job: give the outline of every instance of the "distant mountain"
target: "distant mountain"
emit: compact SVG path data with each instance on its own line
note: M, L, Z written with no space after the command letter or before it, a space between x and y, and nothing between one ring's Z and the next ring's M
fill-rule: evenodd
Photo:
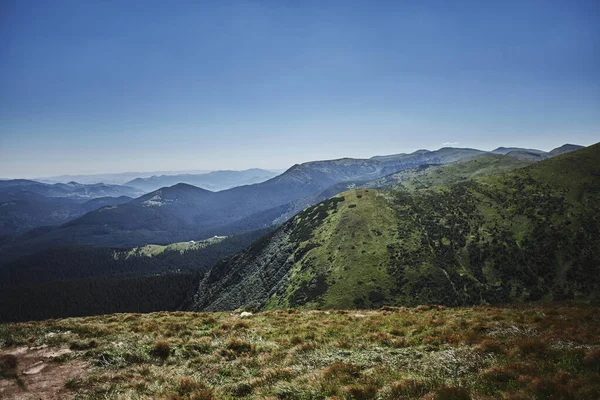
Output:
M59 245L134 246L149 243L165 243L240 233L263 228L278 222L292 210L312 204L314 196L335 184L351 180L371 180L424 164L444 164L475 157L486 152L473 149L444 148L437 151L417 152L410 156L391 156L382 161L371 159L345 159L311 162L293 166L282 174L262 183L237 187L219 192L212 192L188 185L182 184L160 189L127 203L89 213L62 226L49 230L31 232L6 244L0 249L9 259Z
M127 196L113 197L102 197L89 200L77 197L48 197L25 191L19 191L8 193L0 193L0 235L13 235L22 233L34 228L45 226L60 225L90 212L106 206L113 206L125 203L133 199Z
M391 155L379 156L375 156L371 157L371 159L381 161L390 160L388 159L397 158L410 157L411 155L420 154L425 154L430 152L430 150L425 149L421 149L411 153L403 153Z
M506 155L525 161L537 162L562 154L574 151L583 148L583 146L569 144L565 144L549 152L545 152L537 149L529 149L510 147L500 147L492 151L492 153Z
M174 242L200 238L198 230L201 226L201 219L209 218L203 211L205 203L209 202L215 193L195 186L181 183L170 187L160 189L117 206L103 208L87 214L82 217L63 226L57 231L81 233L86 233L91 228L92 239L85 240L78 244L91 245L97 244L106 245L112 245L132 242L136 244ZM105 243L101 240L96 242L95 238L104 236L110 232L116 239L116 243L112 240ZM153 240L155 231L162 240L158 241ZM135 236L139 231L140 237Z
M98 184L85 185L74 182L66 184L47 184L29 180L0 180L0 235L15 235L37 227L59 225L105 206L113 206L124 203L143 193L137 189L126 186Z
M447 185L434 178L445 169L431 170L401 185L416 188L432 185L425 189L385 191L370 189L353 189L308 208L245 250L216 264L203 279L194 300L193 310L213 311L243 308L274 309L294 307L319 308L375 308L384 305L412 305L433 303L455 305L544 300L600 301L600 143L587 148L540 162L512 171ZM449 177L461 176L457 168ZM465 170L475 171L471 163Z
M185 173L186 174L202 174L210 172L206 170L195 170L191 171L163 171L141 172L108 173L104 174L78 175L65 175L45 177L35 178L33 180L46 183L67 183L73 181L85 184L101 183L122 185L129 181L138 178L145 178L157 175L177 175Z
M506 155L512 152L523 152L535 154L548 154L544 151L535 149L529 149L513 147L500 147L492 151L492 153Z
M190 174L168 175L154 176L147 178L137 178L126 183L126 185L137 188L146 192L153 191L163 187L172 186L178 183L184 183L196 186L213 191L225 190L233 187L258 183L265 181L279 174L278 173L260 169L250 169L242 171L216 171L204 174Z
M31 180L17 179L0 181L0 202L17 193L22 192L32 193L48 197L68 197L86 199L90 199L102 197L117 197L122 196L137 197L145 193L144 192L130 186L114 185L109 185L101 183L95 184L82 184L75 182L48 184Z
M550 151L549 153L551 156L555 156L563 154L582 149L584 146L570 144L566 144L561 146Z
M370 181L344 182L329 188L324 192L325 197L320 200L324 200L334 195L353 188L420 189L428 188L434 186L453 184L473 179L519 169L531 164L531 162L518 160L512 157L496 154L484 153L463 161L447 164L424 164L418 167L408 169Z
M91 199L81 203L82 209L84 214L93 211L97 210L104 207L108 207L115 206L126 203L134 199L130 197L126 196L120 196L118 197L103 197Z

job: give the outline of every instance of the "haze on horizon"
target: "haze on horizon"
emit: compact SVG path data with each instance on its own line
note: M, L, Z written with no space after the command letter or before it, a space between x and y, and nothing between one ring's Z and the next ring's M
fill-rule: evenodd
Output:
M596 1L531 1L479 2L475 1L393 2L348 1L287 3L278 1L178 2L177 7L160 1L128 2L83 2L62 0L54 1L3 1L0 10L0 178L169 170L174 171L260 168L281 170L299 162L346 157L362 157L452 146L490 150L503 145L549 150L565 143L589 145L600 140L600 4Z

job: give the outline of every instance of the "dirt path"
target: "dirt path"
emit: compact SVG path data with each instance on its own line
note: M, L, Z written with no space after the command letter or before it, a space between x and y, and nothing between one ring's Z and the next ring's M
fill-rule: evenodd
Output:
M15 373L17 378L0 378L0 399L39 400L39 399L48 400L70 399L74 396L71 391L65 387L65 383L72 378L82 377L89 372L89 367L86 362L79 360L72 360L64 362L55 362L55 358L71 352L65 348L58 349L41 346L36 348L21 347L0 351L0 359L10 357L13 361L16 357L17 365Z

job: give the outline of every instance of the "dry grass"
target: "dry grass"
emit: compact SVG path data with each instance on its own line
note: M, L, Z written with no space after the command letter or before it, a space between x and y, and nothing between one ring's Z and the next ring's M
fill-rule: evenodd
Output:
M157 340L154 344L151 353L155 356L163 360L166 360L169 356L171 351L171 347L169 342L165 340Z
M124 314L0 325L0 348L5 350L21 346L71 347L70 358L84 360L93 366L92 373L81 381L69 382L67 386L80 399L292 399L519 399L552 398L598 399L600 393L600 308L552 304L545 306L451 308L423 306L412 309L389 307L375 311L315 311L287 310L259 313L243 320L235 313L176 313ZM3 374L10 375L10 359L0 361Z

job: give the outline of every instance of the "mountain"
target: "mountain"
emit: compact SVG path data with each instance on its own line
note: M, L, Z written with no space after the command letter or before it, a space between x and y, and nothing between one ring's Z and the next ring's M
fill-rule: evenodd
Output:
M368 159L346 159L310 162L293 166L282 174L261 183L237 187L217 192L212 192L184 184L160 189L127 203L94 211L54 229L34 232L16 239L0 248L7 260L58 245L135 246L147 243L167 243L177 241L195 240L218 235L228 235L251 231L271 226L298 209L297 203L303 207L312 203L312 198L332 185L349 180L372 180L400 171L427 163L443 164L471 158L486 153L475 149L444 148L437 151L415 153L409 156L392 156L383 161Z
M42 226L60 225L102 207L118 205L133 200L128 196L113 197L98 197L90 200L78 197L47 197L39 194L26 191L2 192L0 188L0 235L15 235Z
M101 197L92 199L86 201L81 204L81 209L83 210L82 215L89 212L97 210L104 207L110 207L115 206L126 203L134 199L130 197L126 196L120 196L118 197Z
M551 156L555 156L582 149L584 146L569 144L565 144L561 146L550 151L549 153Z
M536 154L547 154L547 153L541 150L533 149L529 149L514 147L499 147L492 151L492 153L497 154L506 155L512 152L522 152Z
M142 194L139 190L128 186L97 184L85 185L74 182L51 184L42 183L30 180L17 179L0 181L0 235L15 235L37 227L59 225L65 223L83 215L88 212L107 206L113 206L124 203Z
M122 185L129 181L138 178L146 178L157 175L177 175L185 173L188 174L202 174L210 172L206 170L195 170L191 171L164 171L142 172L134 172L112 173L101 174L81 175L64 175L47 177L35 178L35 181L47 183L65 183L75 181L84 184L91 184L100 183Z
M513 171L457 183L420 189L388 191L369 189L353 189L308 208L242 252L218 263L206 274L194 299L193 309L211 311L244 307L271 309L295 307L318 308L375 308L385 305L411 305L435 303L458 305L544 300L600 301L600 143L587 148L559 156ZM418 182L406 186L419 187Z
M431 151L422 149L409 154L402 154L383 156L376 156L371 158L371 160L383 162L391 162L389 161L403 162L402 161L415 163L415 166L427 163L432 164L445 164L455 162L486 153L486 152L477 149L445 147L435 151Z
M307 207L322 201L350 189L359 188L425 188L438 185L456 183L475 178L509 171L529 165L531 161L523 161L507 156L489 153L483 153L472 157L468 157L464 160L448 164L423 164L417 167L406 169L377 179L346 181L333 185L311 197L300 200L285 206L281 215L277 220L282 223Z
M84 238L76 244L89 245L113 245L123 243L131 243L135 245L157 242L161 243L183 241L201 238L200 231L204 220L209 220L210 216L204 211L206 203L210 202L216 193L187 184L181 183L170 187L157 190L118 206L103 208L85 215L64 225L52 233L57 234L74 232L84 234ZM102 239L109 236L112 240L104 242ZM157 236L163 240L153 240Z
M383 161L394 158L399 158L408 157L412 155L419 154L425 154L430 152L430 150L425 149L421 149L411 153L403 153L391 155L378 156L374 156L370 159L381 161Z
M233 187L258 183L265 181L279 174L261 169L249 169L242 171L215 171L204 174L187 174L154 176L147 178L137 178L126 183L126 185L137 188L146 192L153 191L163 187L172 186L178 183L184 183L196 186L213 191L225 190Z
M30 180L16 179L0 181L0 201L4 201L14 195L23 192L32 193L48 197L68 197L84 199L90 199L102 197L117 197L122 196L137 197L145 193L133 187L118 185L108 185L101 183L85 185L75 182L48 184Z
M528 149L512 147L500 147L492 151L492 153L506 155L519 159L519 160L536 162L544 160L558 155L563 154L584 148L583 146L568 144L566 144L547 152L535 149Z
M507 153L508 156L524 161L538 162L551 157L548 153L542 153L526 151L511 151Z
M355 187L366 188L393 188L422 189L440 185L456 183L489 175L493 175L521 168L531 164L531 162L518 160L512 157L496 154L485 153L468 159L448 164L424 164L418 167L404 170L372 181L344 183L331 187L326 191L330 196ZM337 193L330 193L340 188Z

